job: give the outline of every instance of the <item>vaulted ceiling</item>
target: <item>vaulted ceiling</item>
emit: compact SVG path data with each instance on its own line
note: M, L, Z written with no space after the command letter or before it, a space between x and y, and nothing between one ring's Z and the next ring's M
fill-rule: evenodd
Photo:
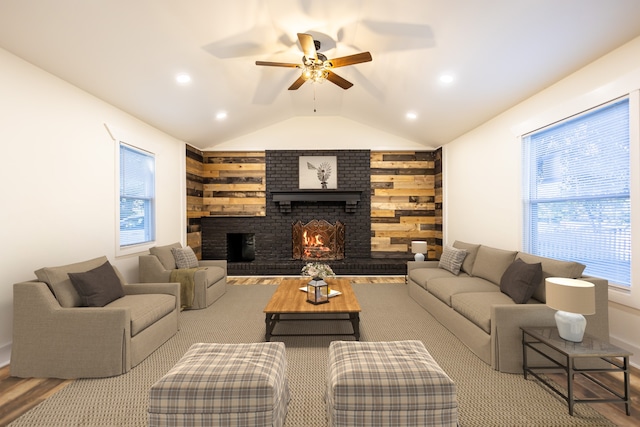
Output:
M439 146L454 139L639 35L640 1L636 0L247 0L222 1L216 0L0 0L0 46L16 55L191 145L205 149L295 116L339 116L427 146ZM369 51L373 61L334 69L337 74L355 84L347 91L329 82L321 84L304 83L298 90L286 90L300 75L298 68L256 67L255 61L301 62L302 53L295 34L308 33L321 42L320 52L331 58ZM175 81L179 73L187 73L192 80L184 85ZM331 134L331 129L312 129L308 131ZM439 78L448 74L453 81L446 83ZM225 120L216 116L225 111Z

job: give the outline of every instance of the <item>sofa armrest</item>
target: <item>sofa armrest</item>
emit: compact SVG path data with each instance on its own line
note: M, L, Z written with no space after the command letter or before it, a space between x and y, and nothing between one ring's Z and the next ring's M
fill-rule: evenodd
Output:
M502 372L517 373L522 373L522 334L521 327L544 327L555 326L554 310L541 303L539 304L495 305L491 307L491 327L492 367Z
M436 261L432 260L430 261L408 261L407 264L407 270L408 272L414 269L421 268L437 268L439 264L439 261Z
M200 260L199 263L199 267L215 266L223 268L225 277L227 274L227 261L225 260Z
M46 377L61 378L104 377L122 374L127 371L126 362L129 358L130 320L129 308L61 307L45 283L41 282L22 282L14 285L13 337L11 361L10 365L11 375L19 377Z
M609 342L610 337L609 332L609 320L608 309L609 305L608 292L609 289L608 280L594 277L583 276L578 279L593 283L595 286L595 292L596 312L592 315L585 315L587 322L586 332L604 342Z
M139 265L138 280L142 283L166 283L170 281L171 270L166 270L156 255L141 255L139 258Z
M555 311L544 304L496 305L492 307L491 314L492 366L499 371L517 373L522 372L522 334L521 327L555 327ZM587 320L587 333L607 343L609 339L608 306L608 282L603 279L591 277L581 277L580 280L588 281L595 284L596 314L585 316Z

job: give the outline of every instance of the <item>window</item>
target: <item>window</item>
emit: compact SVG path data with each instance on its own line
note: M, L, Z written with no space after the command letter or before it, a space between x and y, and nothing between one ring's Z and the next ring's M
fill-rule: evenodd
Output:
M523 137L523 172L524 217L523 238L525 251L537 255L581 262L587 266L584 274L607 279L611 284L629 288L631 284L631 232L629 99L624 98Z
M120 249L153 241L155 237L155 157L151 154L120 142L119 153L119 162L120 166L119 175L119 240Z

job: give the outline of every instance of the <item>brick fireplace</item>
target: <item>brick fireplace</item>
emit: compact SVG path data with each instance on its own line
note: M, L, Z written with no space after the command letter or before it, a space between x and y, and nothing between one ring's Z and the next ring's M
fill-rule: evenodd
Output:
M341 223L345 230L344 249L344 258L329 261L337 274L356 274L360 272L378 272L383 262L371 259L370 150L330 150L326 151L296 150L278 151L266 151L266 216L245 217L211 216L202 218L202 259L227 259L230 274L299 274L301 267L309 260L293 259L292 228L298 222L306 224L318 219L332 224ZM298 164L300 156L337 156L338 190L303 191L298 188ZM239 235L250 236L251 248L247 248L253 259L243 260L229 257L229 239L237 239ZM397 266L394 271L384 272L388 274L402 274L406 269L403 259L390 264ZM243 252L236 248L233 253Z

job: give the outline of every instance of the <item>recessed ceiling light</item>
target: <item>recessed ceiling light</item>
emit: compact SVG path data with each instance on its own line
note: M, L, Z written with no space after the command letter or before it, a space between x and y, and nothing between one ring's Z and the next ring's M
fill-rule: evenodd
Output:
M189 74L183 73L181 73L176 76L176 81L180 84L188 84L191 80L191 78Z
M225 111L221 111L216 114L216 119L219 120L223 120L227 118L227 112Z
M417 114L414 112L410 112L406 113L406 118L409 120L413 120L417 119Z
M454 78L452 75L445 74L440 76L440 81L444 83L449 83L453 82Z

